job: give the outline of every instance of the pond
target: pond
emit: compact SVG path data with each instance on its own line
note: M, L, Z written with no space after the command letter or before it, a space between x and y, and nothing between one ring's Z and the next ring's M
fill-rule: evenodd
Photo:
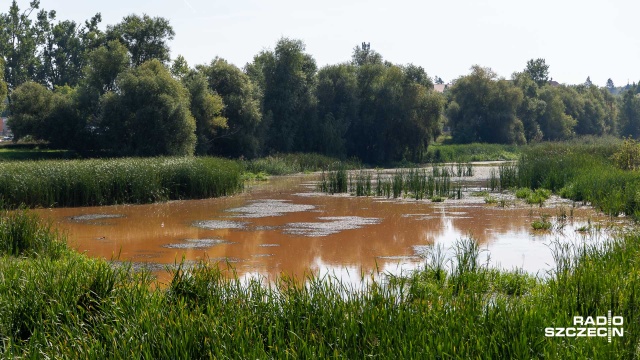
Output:
M605 238L622 220L614 222L589 207L552 197L543 207L528 205L508 194L492 194L507 200L499 204L486 204L483 196L472 196L486 185L487 171L496 165L489 164L474 165L476 176L456 179L464 185L463 199L435 203L428 200L394 199L317 193L318 174L273 177L267 182L252 184L241 194L223 198L169 202L157 204L75 208L41 209L38 213L49 217L68 234L70 246L90 256L127 261L153 269L162 281L168 281L168 275L163 269L185 260L206 259L230 263L240 276L261 275L271 279L282 274L301 277L310 272L322 275L333 274L344 280L356 281L364 274L381 271L395 274L417 268L424 263L423 256L432 244L440 244L449 249L457 239L472 236L490 256L491 264L506 269L520 268L538 275L553 266L551 247L554 241L592 241L592 237ZM532 230L531 223L545 215L553 224L553 231Z

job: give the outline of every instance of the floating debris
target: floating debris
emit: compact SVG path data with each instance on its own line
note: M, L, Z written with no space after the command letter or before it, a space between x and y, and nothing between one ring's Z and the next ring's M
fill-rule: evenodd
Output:
M397 260L416 261L420 260L422 259L418 256L378 256L375 258L386 260L394 260L399 261Z
M166 248L185 249L194 249L207 248L223 244L232 244L232 242L220 239L185 239L185 243L177 243L164 245L162 246Z
M281 216L286 213L310 211L315 209L315 206L303 204L294 204L287 200L281 200L268 199L252 202L248 205L242 207L226 210L230 212L242 213L235 216L242 218L257 218L277 216Z
M245 229L248 223L244 222L233 221L223 220L206 220L202 221L197 221L193 223L193 226L200 228L209 230L226 229Z
M277 244L261 244L257 246L261 247L278 247L281 245Z
M124 218L125 216L126 215L118 214L84 214L86 215L81 215L73 216L69 217L70 220L75 221L89 221L107 219Z
M359 229L366 225L373 225L381 223L381 219L377 218L367 218L355 216L343 216L341 217L322 217L318 218L321 222L290 223L286 225L285 233L313 237L325 236L338 233L345 230Z

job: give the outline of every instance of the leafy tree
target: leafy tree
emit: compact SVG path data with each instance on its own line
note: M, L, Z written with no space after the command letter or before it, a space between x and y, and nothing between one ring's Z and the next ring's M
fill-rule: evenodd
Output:
M221 113L227 118L227 127L218 131L213 149L214 153L226 156L238 156L253 157L257 156L260 150L260 141L258 132L262 116L260 106L260 91L247 75L234 65L221 58L216 58L207 66L199 66L198 70L206 76L209 88L222 97L225 106Z
M22 84L15 89L11 94L11 99L9 107L12 115L9 119L8 124L14 135L16 141L30 134L37 139L42 139L46 134L44 130L46 118L51 114L53 107L53 93L43 86L34 82L30 81Z
M538 98L538 93L539 89L537 84L533 80L528 73L524 72L519 73L514 73L512 77L514 85L520 88L523 94L523 100L516 112L518 118L522 121L524 129L524 134L527 142L537 142L543 140L543 134L540 128L538 121L541 116L544 112L546 108L546 103Z
M39 140L49 141L52 146L61 148L81 150L86 149L88 138L86 131L86 124L78 112L76 104L75 91L68 86L59 87L52 91L40 84L33 82L27 82L17 87L12 93L10 107L12 115L8 121L16 140L29 136Z
M266 142L266 146L269 151L280 152L304 151L313 146L307 142L318 129L314 120L315 110L315 96L314 96L316 64L312 56L304 52L306 47L302 41L282 38L277 43L274 51L264 51L255 57L253 64L248 66L248 72L262 87L263 95L263 109L268 127Z
M193 70L183 77L182 81L190 95L190 109L196 123L196 129L195 131L197 140L196 147L196 153L202 155L207 154L212 145L214 138L219 130L228 128L227 123L227 119L222 114L224 107L223 100L220 96L209 89L206 77L201 73Z
M532 79L536 82L538 86L542 86L546 84L548 80L549 71L549 65L546 64L545 59L539 58L537 59L532 59L528 61L524 72L528 73Z
M404 73L408 81L414 82L424 86L429 89L433 89L434 85L432 81L425 71L421 66L417 66L412 64L407 65L402 67Z
M172 77L169 71L159 60L153 59L123 73L116 80L116 90L106 93L102 99L101 126L110 149L117 153L140 156L175 155L193 155L196 139L195 133L196 123L190 111L190 96L186 88L177 80Z
M501 143L525 143L524 124L517 116L517 111L523 100L523 94L521 89L504 80L498 79L495 73L491 69L475 66L471 68L471 74L458 79L451 90L453 105L448 112L454 141L463 143L476 142Z
M620 107L619 118L618 122L620 127L620 134L624 137L628 136L636 139L640 138L640 97L636 96L635 91L631 90L627 90L623 95Z
M168 20L161 17L151 17L145 14L142 17L134 14L126 16L119 24L107 27L107 38L110 40L118 40L128 48L133 66L138 66L147 61L152 59L156 59L164 63L170 61L170 51L167 42L173 39L175 33Z
M607 80L606 87L609 91L613 91L615 88L615 86L613 80L610 78Z
M78 87L77 95L77 103L79 111L85 119L90 129L100 129L101 96L108 92L117 91L117 85L116 80L120 74L129 69L130 61L127 48L116 40L112 40L88 53L87 58L87 63L83 70L84 74L83 79ZM91 141L97 149L105 146L110 148L109 144L101 144L97 141Z
M588 76L584 84L586 87L590 87L594 85L593 84L590 78L590 76Z
M382 64L383 60L382 56L377 52L375 50L371 50L370 43L362 42L361 46L357 46L353 49L352 60L352 64L360 66L367 64Z
M112 91L116 89L116 80L119 74L129 68L130 58L126 47L116 40L112 40L92 51L88 55L87 65L84 69L84 73L85 79L84 84L98 90L100 95L108 91Z
M103 38L102 33L98 28L101 18L101 14L97 14L81 26L72 21L61 21L56 24L52 23L56 16L50 17L49 21L40 21L43 32L44 42L41 54L41 66L38 73L38 81L50 88L67 85L74 86L78 84L83 77L83 69L86 65L88 53L99 45Z
M35 0L30 2L29 8L21 12L15 0L11 4L8 14L0 14L0 54L4 59L5 67L4 77L10 89L14 89L21 84L35 79L38 69L39 64L37 54L37 48L39 44L38 29L30 17L33 12L39 9L39 1Z
M439 84L440 85L444 84L444 82L442 78L438 76L435 76L434 80L435 84Z
M566 109L559 89L549 86L545 86L540 90L539 95L540 99L545 102L546 106L545 110L539 120L540 127L546 140L557 140L568 139L574 135L574 129L576 125L576 120L571 116L566 113Z
M346 134L352 123L356 123L358 112L359 103L357 94L358 90L357 69L353 65L345 64L327 66L319 70L317 91L318 103L318 112L319 130L316 151L334 156L341 157L346 156Z
M359 111L347 133L349 155L354 155L370 163L383 163L405 159L420 161L420 157L427 148L431 139L436 137L440 129L444 100L441 95L434 92L428 87L416 81L406 73L402 67L388 64L365 64L357 67Z
M181 55L180 55L175 59L174 59L170 69L173 76L179 79L181 79L188 75L190 72L190 68L185 58Z

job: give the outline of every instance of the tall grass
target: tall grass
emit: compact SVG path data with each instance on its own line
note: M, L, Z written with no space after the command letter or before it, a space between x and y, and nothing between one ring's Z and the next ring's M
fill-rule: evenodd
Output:
M536 146L523 153L518 165L518 180L520 185L532 188L544 188L556 192L562 196L574 200L592 204L609 215L616 216L624 214L640 220L640 172L633 170L624 170L616 167L613 160L615 153L622 150L622 141L615 142L607 141L600 143L596 142L584 144L570 143L553 143Z
M228 195L236 192L242 188L241 174L243 169L237 162L214 158L144 158L57 161L15 162L0 164L0 197L6 205L14 207L23 204L29 207L62 207L104 205L127 203L147 203L164 200L205 198Z
M460 162L483 161L508 160L517 160L521 150L521 148L516 145L490 144L477 143L470 144L452 144L444 145L436 144L429 146L427 153L424 157L427 162Z
M320 190L323 192L327 192L331 194L344 193L349 191L349 187L348 182L349 182L347 169L343 163L337 163L332 165L326 173L323 171L321 176L320 185Z
M346 168L353 169L361 168L360 162L356 160L343 161L323 155L311 153L294 153L292 154L279 154L251 160L247 160L243 162L246 170L256 174L263 172L272 175L284 175L302 172L325 170L332 167L339 162L343 164Z
M17 256L43 256L58 257L66 247L64 240L58 232L52 227L51 223L42 220L36 215L25 210L12 211L0 210L0 255Z
M360 170L359 172L348 175L345 168L330 171L322 174L319 186L320 191L331 193L349 192L356 196L378 196L398 198L407 197L417 200L428 198L435 201L441 201L445 198L451 198L458 199L462 198L462 187L458 182L454 183L451 178L455 172L455 166L448 167L434 166L429 172L425 169L418 169L414 168L407 170L398 169L392 174L383 174L378 171L375 179L375 183L371 172ZM340 179L344 179L347 175L349 178L347 188L342 188L339 192L337 185ZM462 167L461 176L472 176L473 170Z
M637 293L640 283L640 233L620 237L611 242L579 245L556 245L555 252L556 265L545 278L536 278L519 270L501 271L482 263L482 250L473 239L461 239L454 244L452 261L445 254L445 249L436 246L427 257L424 269L405 277L391 277L384 281L368 279L363 288L354 288L331 276L294 279L283 276L270 285L257 279L241 280L230 270L204 261L188 268L183 264L173 271L173 279L166 289L150 289L151 280L147 272L133 273L129 267L115 267L102 260L92 259L67 251L57 258L40 255L29 257L4 256L0 258L0 358L13 358L367 358L591 358L622 359L636 357L640 333L640 299ZM624 337L615 337L611 343L602 338L546 338L544 332L545 327L567 327L572 325L573 316L605 316L609 310L624 318Z

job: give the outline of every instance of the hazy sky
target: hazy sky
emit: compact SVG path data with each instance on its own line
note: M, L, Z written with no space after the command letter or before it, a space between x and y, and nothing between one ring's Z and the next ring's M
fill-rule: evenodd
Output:
M319 66L348 61L355 46L365 40L388 61L401 64L412 62L425 68L430 76L438 75L446 81L468 73L473 64L490 67L501 76L509 78L512 72L522 70L530 58L544 58L550 67L550 76L557 81L570 84L583 83L589 75L594 83L603 87L609 77L618 85L640 81L640 0L548 0L528 1L514 0L360 1L340 0L308 1L279 0L269 1L247 0L208 1L202 0L131 0L89 1L41 0L41 8L58 10L58 18L83 21L99 11L103 16L102 26L118 23L126 14L137 13L168 18L177 34L170 44L173 58L181 53L191 65L206 63L219 56L241 67L262 49L273 48L278 39L284 36L303 40ZM28 0L19 0L21 8L27 7Z

